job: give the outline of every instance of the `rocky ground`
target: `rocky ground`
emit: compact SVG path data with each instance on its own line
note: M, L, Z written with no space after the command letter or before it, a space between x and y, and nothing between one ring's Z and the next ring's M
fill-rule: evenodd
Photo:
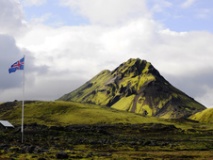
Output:
M0 159L37 159L41 160L54 159L126 159L143 159L150 160L165 159L163 160L172 159L183 160L204 159L213 159L213 130L195 130L197 129L185 130L179 129L172 125L155 124L149 123L151 124L120 124L108 125L104 124L94 125L72 125L63 127L55 126L50 127L34 124L25 126L24 139L24 143L21 143L21 135L19 125L12 130L6 129L0 131Z

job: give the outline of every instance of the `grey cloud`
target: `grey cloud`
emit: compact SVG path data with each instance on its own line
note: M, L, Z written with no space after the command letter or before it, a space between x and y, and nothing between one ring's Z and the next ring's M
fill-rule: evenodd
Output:
M15 42L15 41L11 36L5 35L0 35L0 66L1 64L0 71L1 78L0 89L12 88L10 87L20 86L22 81L21 80L22 77L21 74L16 74L13 76L9 75L8 70L11 65L15 62L20 59L22 55L21 56L20 50L16 47Z
M213 85L212 81L213 77L213 72L211 68L207 68L209 69L203 69L202 71L198 71L197 73L190 74L192 73L188 73L188 75L177 76L165 74L164 77L174 86L187 94L193 98L197 98L200 100L202 99L203 95L207 95L210 94L206 88L210 89L208 90L213 90ZM204 105L208 104L208 102L204 102L206 101L202 102Z
M50 79L43 80L40 82L38 86L33 86L29 88L27 85L25 91L26 95L26 99L31 100L55 100L59 98L65 94L68 93L82 85L87 81L84 79L74 79L68 80L64 79L48 78Z
M23 19L23 15L20 3L18 1L10 0L1 0L0 3L0 11L1 9L0 16L0 24L1 28L0 29L0 33L13 34L18 34L20 30L24 27Z
M14 73L9 74L8 71L9 67L14 63L22 58L24 54L26 54L25 65L26 75L29 74L35 73L36 74L44 74L46 73L48 68L45 66L36 66L35 64L35 60L31 53L24 50L19 49L16 45L15 41L12 36L6 35L0 35L0 78L1 76L0 90L3 90L11 88L18 87L22 86L23 79L22 75L22 71L19 71L19 70Z
M25 71L27 74L34 73L41 75L43 75L47 73L49 68L47 65L43 65L37 66L35 64L37 59L34 56L33 58L33 53L29 51L24 49L25 50L20 51L23 52L21 53L25 55Z

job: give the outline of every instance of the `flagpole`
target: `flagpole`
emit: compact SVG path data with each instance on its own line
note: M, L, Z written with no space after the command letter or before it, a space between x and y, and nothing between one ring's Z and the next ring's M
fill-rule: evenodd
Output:
M22 144L24 140L24 107L25 93L25 67L23 70L23 89L22 87L23 91L22 108L22 120L21 125L22 139ZM25 57L24 55L24 59L25 61Z

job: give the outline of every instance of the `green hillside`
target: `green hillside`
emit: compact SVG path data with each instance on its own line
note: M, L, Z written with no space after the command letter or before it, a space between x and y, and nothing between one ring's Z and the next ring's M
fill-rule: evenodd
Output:
M131 123L170 123L153 117L146 118L142 116L131 113L120 111L106 107L100 107L96 105L88 104L84 104L73 102L52 101L50 102L35 101L33 102L26 102L25 107L25 124L30 124L35 123L43 125L50 125L48 126L55 125L62 126L74 124L102 124ZM0 105L0 119L5 119L10 121L14 124L21 124L21 102L9 102Z
M209 108L207 109L206 109L193 115L190 117L189 116L190 119L205 123L213 123L213 108Z
M62 96L59 100L70 101L74 101L82 103L89 103L98 105L103 106L107 106L115 109L120 110L136 113L142 115L165 118L169 119L186 118L190 116L195 113L205 109L205 107L184 93L173 86L166 80L160 74L154 67L151 63L144 60L136 59L129 59L128 61L123 63L118 67L112 71L106 70L101 72L76 90Z

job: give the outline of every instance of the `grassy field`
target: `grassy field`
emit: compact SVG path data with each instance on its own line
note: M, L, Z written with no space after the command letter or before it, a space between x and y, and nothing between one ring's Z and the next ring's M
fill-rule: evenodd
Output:
M153 117L146 117L132 113L121 111L107 107L101 107L96 105L88 104L83 104L74 102L54 101L45 102L43 101L37 101L35 102L26 102L25 107L25 124L38 123L36 124L51 126L58 125L63 126L73 124L101 124L108 123L106 124L127 123L133 123L131 124L140 123L158 123L171 123L171 122ZM0 113L0 119L6 119L10 121L16 125L20 124L21 120L21 103L19 102L14 105L11 109ZM1 110L1 105L0 108Z

